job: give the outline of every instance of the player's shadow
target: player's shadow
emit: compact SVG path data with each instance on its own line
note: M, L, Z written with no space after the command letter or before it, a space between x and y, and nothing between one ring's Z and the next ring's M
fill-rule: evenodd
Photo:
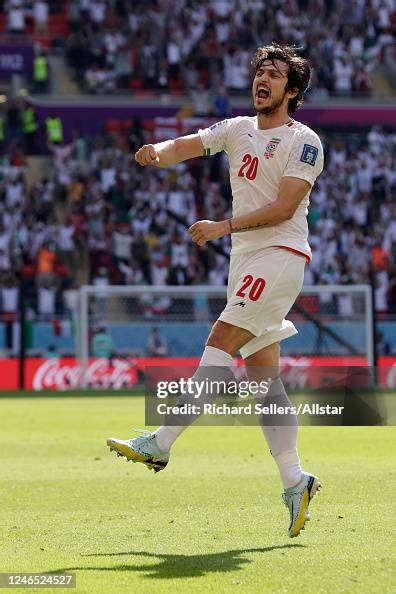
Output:
M226 573L240 569L252 560L243 554L260 553L266 553L276 550L295 548L304 548L303 544L286 544L275 546L237 550L233 550L215 553L191 555L179 554L169 554L151 553L143 551L135 551L106 553L84 554L83 557L116 557L120 556L143 557L149 559L157 559L156 563L138 564L120 564L113 566L105 566L71 567L53 570L54 572L81 571L134 571L144 574L144 578L159 579L168 579L192 577L201 577L216 572Z

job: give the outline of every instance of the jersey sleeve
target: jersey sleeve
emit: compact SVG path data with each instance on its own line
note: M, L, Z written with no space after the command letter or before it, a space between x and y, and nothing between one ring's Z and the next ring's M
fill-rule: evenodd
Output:
M198 133L202 141L205 151L205 156L210 156L227 149L227 145L228 135L232 120L226 119L214 124L208 128L200 129Z
M311 131L298 135L293 144L286 167L282 176L294 177L308 181L312 186L323 169L324 158L322 145L318 136Z

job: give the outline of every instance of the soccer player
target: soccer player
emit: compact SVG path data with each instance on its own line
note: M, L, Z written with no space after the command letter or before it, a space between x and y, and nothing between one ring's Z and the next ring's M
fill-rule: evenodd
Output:
M323 151L319 137L309 128L291 117L301 104L310 79L310 65L292 47L275 44L257 49L252 62L254 73L252 95L256 116L225 119L195 134L155 144L144 145L135 154L136 161L142 166L168 167L194 157L209 156L224 150L228 154L233 201L233 218L220 221L200 220L188 229L192 239L199 246L228 234L232 236L232 246L226 306L213 327L194 378L205 377L205 369L231 368L234 357L239 350L245 363L249 378L257 378L257 370L274 370L267 398L281 406L291 406L279 374L280 341L298 333L293 324L285 319L302 288L305 264L310 261L311 251L308 242L307 211L311 189L323 166ZM284 490L283 499L290 512L289 536L297 536L309 518L308 505L320 486L318 478L301 470L297 447L297 418L289 418L286 424L275 424L263 416L260 422L271 453L278 467ZM167 465L171 446L186 427L176 420L173 426L169 420L154 433L144 432L141 436L127 440L111 438L106 441L111 449L130 460L142 462L157 472Z

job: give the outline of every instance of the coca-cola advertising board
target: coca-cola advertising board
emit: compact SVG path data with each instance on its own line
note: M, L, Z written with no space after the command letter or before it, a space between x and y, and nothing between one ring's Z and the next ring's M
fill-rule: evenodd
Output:
M110 362L106 359L91 358L85 371L85 385L92 388L117 390L134 387L144 379L147 374L152 374L155 367L162 378L171 379L191 374L199 362L199 358L191 357L174 358L116 358ZM313 357L282 357L281 362L283 380L290 388L301 389L305 387L319 387L332 380L336 381L340 379L340 370L344 367L365 369L368 363L364 357ZM66 391L80 388L83 384L82 375L84 371L80 361L74 358L28 358L25 364L25 389L37 391ZM18 359L0 359L0 390L18 390ZM386 388L396 388L396 357L380 357L377 373L379 386ZM240 367L244 363L240 359L235 362Z

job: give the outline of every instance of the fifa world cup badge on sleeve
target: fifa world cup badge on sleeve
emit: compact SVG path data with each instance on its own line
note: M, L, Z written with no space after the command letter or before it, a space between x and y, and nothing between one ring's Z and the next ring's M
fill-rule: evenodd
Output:
M314 146L308 144L304 144L303 150L300 159L300 161L308 164L314 166L317 158L318 152L318 148Z

